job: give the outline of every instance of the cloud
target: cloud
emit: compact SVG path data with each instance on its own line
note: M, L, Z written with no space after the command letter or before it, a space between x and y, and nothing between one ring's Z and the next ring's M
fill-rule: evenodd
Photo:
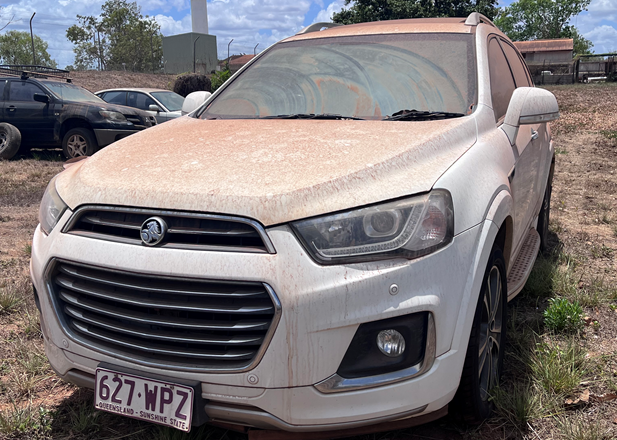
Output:
M331 22L333 14L340 12L343 8L344 4L344 0L335 0L328 5L326 9L320 10L317 15L313 21L313 23L324 22Z
M291 35L303 28L305 23L331 21L331 16L342 9L345 0L208 0L209 32L217 37L219 58L227 57L227 44L233 39L230 49L231 54L252 53L255 45L259 43L258 49L262 50L274 43ZM15 20L6 30L16 30L29 31L29 21L33 12L37 12L33 22L34 32L49 43L49 52L61 67L74 63L73 46L66 38L66 29L76 23L76 15L98 15L105 0L3 0L3 17L15 16ZM592 39L596 50L614 49L609 40L615 38L614 31L617 26L617 0L592 0L588 11L572 21L586 37ZM164 35L172 35L191 31L190 10L190 0L136 0L144 13L154 17L160 25ZM501 0L505 4L511 0Z
M614 51L617 51L617 29L614 27L606 25L601 25L582 35L594 42L594 53L606 53Z

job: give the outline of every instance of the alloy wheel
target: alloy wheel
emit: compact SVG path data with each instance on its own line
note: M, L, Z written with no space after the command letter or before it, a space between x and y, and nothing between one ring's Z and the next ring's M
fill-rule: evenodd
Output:
M87 151L88 145L86 139L82 136L78 134L74 134L68 139L67 143L67 147L68 151L72 157L84 156L87 155Z
M7 145L7 136L5 132L0 132L0 151L2 151Z
M491 388L497 385L499 380L499 358L501 349L503 317L502 309L503 309L502 275L500 270L497 266L493 266L490 271L485 281L487 283L484 294L480 327L479 354L478 370L480 389L480 396L483 401L487 401L489 397L489 392Z

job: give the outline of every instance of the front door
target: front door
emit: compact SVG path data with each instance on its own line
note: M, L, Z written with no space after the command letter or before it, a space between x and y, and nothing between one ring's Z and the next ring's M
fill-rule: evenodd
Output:
M54 116L52 99L50 96L50 103L42 103L34 100L34 94L46 94L43 89L36 84L28 81L18 80L9 80L9 85L8 96L3 105L4 111L4 120L18 128L20 130L22 138L22 143L29 144L49 144L54 142L54 130L55 118Z

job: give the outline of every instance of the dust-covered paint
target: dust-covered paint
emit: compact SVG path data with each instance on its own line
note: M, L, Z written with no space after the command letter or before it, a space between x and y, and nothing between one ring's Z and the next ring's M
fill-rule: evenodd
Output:
M61 175L57 182L57 191L71 208L84 204L103 204L233 214L255 219L267 226L383 201L430 190L436 179L476 141L476 125L472 116L448 120L432 121L352 121L278 120L198 120L185 117L143 132L114 144L98 153L73 172Z

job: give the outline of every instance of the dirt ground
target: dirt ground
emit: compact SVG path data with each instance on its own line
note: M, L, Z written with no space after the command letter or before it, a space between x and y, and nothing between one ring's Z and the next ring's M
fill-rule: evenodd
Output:
M74 84L81 86L94 93L98 91L111 88L132 87L141 87L156 88L172 90L176 75L139 73L120 71L115 72L111 71L100 72L98 71L73 71L70 75Z
M595 84L551 87L560 104L562 118L552 125L556 157L550 228L552 252L548 256L539 258L525 289L509 306L508 343L502 387L494 393L496 415L481 426L470 427L459 423L451 416L417 428L355 437L354 440L449 439L529 439L604 440L617 439L617 276L615 255L617 242L617 84ZM62 169L60 152L35 151L29 157L0 163L0 438L44 439L49 438L74 439L246 439L245 435L207 426L200 428L189 435L92 410L92 393L64 383L53 375L44 356L38 316L32 296L28 272L32 233L38 222L38 205L48 180ZM582 306L584 311L584 329L570 334L552 332L545 326L544 313L553 298L565 298ZM169 88L170 76L156 75L134 77L129 73L119 72L118 77L102 79L97 72L75 72L75 82L93 91L112 86L133 85L135 81L147 81L149 86Z

